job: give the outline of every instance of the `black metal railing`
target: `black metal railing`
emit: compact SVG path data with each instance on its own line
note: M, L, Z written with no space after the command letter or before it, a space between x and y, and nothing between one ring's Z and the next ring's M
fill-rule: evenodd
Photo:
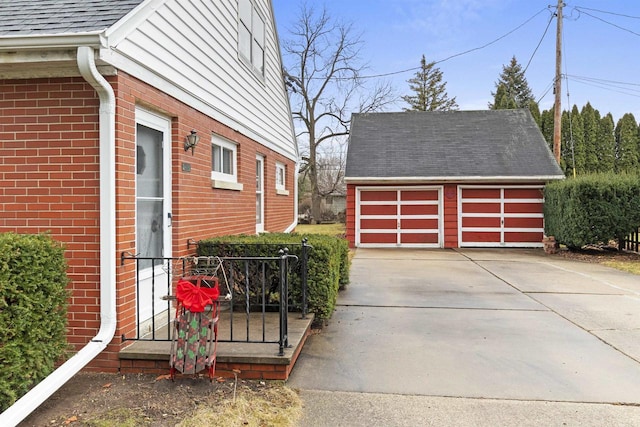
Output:
M217 277L220 290L220 317L218 329L218 342L269 343L278 343L280 356L288 345L288 313L298 311L304 319L307 314L307 264L310 246L304 240L297 255L292 255L287 248L274 249L275 256L191 256L176 258L159 258L141 257L125 252L121 254L121 266L130 260L136 263L136 328L134 337L122 336L124 340L169 341L173 338L172 321L176 314L174 291L178 279L185 276L212 275ZM290 286L293 281L296 298L292 298ZM277 314L278 322L274 324L273 319Z
M623 244L623 249L630 251L636 252L640 252L640 228L630 234L624 239Z

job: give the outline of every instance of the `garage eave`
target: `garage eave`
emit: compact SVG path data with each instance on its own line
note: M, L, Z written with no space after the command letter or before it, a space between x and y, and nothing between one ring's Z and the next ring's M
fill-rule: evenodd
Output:
M512 183L523 182L545 182L564 179L565 175L540 175L536 176L443 176L415 177L345 177L346 184L388 184L399 185L403 184L448 183L504 183L508 182Z

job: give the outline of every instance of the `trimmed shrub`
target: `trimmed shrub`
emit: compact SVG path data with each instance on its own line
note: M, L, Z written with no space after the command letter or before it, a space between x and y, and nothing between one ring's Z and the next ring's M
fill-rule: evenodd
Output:
M545 203L544 210L546 235L555 237L556 241L572 248L578 248L590 244L606 243L612 240L621 239L640 226L640 175L593 174L548 184L545 188Z
M203 240L199 242L197 253L200 256L219 256L224 257L277 256L280 249L286 247L291 255L302 256L302 239L306 237L311 248L308 257L307 296L308 310L313 312L318 320L327 320L331 315L335 307L339 288L346 286L349 282L349 270L348 241L328 235L304 235L293 233L267 233L260 235L243 235L225 236ZM289 303L291 307L302 310L301 262L292 262L290 265L291 273L289 277ZM277 303L279 297L277 263L266 266L267 289L265 298L268 303ZM259 272L249 271L249 281L254 287L250 289L250 304L259 305L262 297L259 282L254 275ZM243 280L246 275L242 265L234 264L234 281ZM242 292L245 287L245 282L235 290ZM223 283L220 291L225 292ZM222 284L224 279L218 274Z
M67 275L63 247L46 235L20 235L12 233L0 234L0 367L0 412L9 407L33 386L52 372L55 364L65 353L68 347L66 340L66 307L68 294L66 289L69 281Z

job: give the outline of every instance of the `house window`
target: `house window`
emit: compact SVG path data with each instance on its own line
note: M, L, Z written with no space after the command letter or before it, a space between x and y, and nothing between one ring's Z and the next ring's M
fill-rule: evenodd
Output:
M276 162L276 189L279 190L285 190L286 174L286 172L285 165L279 162Z
M212 141L212 169L211 176L212 180L216 180L237 183L237 145L220 138L214 137Z
M276 186L276 193L280 195L289 195L289 193L286 189L286 166L282 163L276 161L276 174L275 178Z
M240 55L252 65L260 75L264 75L265 30L265 22L258 12L251 0L239 0L239 26L238 24L239 49Z

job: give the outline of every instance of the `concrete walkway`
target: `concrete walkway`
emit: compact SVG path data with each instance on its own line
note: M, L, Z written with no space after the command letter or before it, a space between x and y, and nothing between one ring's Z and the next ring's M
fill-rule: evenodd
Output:
M416 425L640 425L640 335L640 277L600 266L547 257L538 250L358 250L352 265L350 286L339 296L339 305L328 328L308 341L288 383L299 389L306 404L303 426Z

